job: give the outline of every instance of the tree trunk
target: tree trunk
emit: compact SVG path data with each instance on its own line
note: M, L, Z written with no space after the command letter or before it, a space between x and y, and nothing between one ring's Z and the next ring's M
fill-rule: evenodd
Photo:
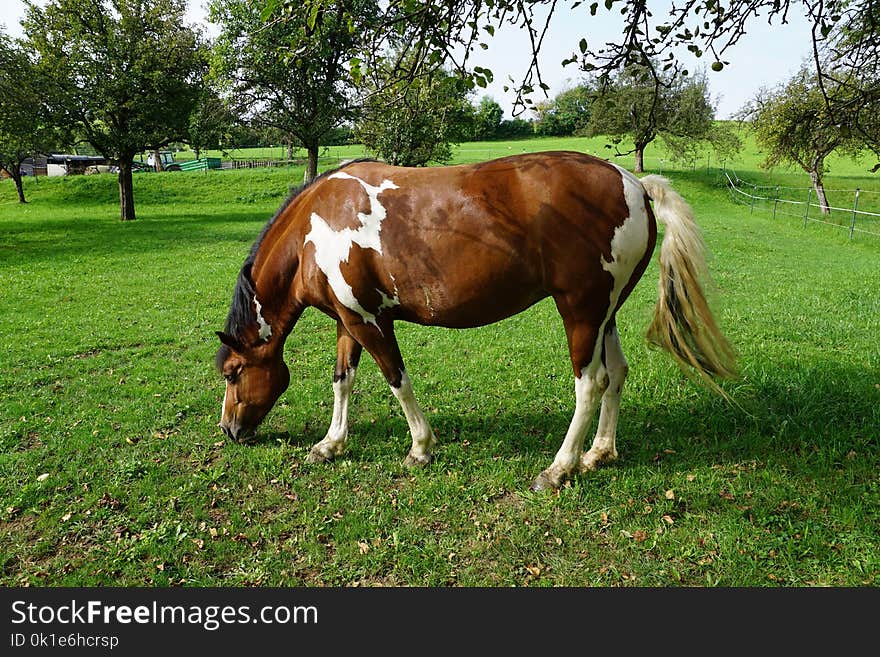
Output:
M121 214L120 217L122 221L134 220L136 218L133 192L132 169L132 158L125 158L119 162L119 172L118 176Z
M311 182L317 175L317 171L319 148L318 144L306 145L308 156L307 167L305 173L305 182Z
M637 144L635 148L635 162L634 173L644 173L644 151L645 145L641 145Z
M292 141L291 141L287 143L287 158L288 162L293 160L293 155L294 149Z
M830 210L829 205L827 200L821 175L821 160L817 163L814 163L813 169L809 172L813 188L816 193L817 198L821 211L823 215L830 215Z
M13 164L11 167L9 172L14 180L20 203L26 203L26 201L23 190L23 184L20 164Z
M164 171L164 167L159 150L154 150L153 155L154 167L156 172L160 172Z

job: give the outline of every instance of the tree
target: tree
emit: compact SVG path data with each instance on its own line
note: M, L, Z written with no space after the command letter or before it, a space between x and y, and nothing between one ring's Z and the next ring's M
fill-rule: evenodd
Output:
M236 119L227 102L216 91L206 84L201 91L196 107L190 116L187 132L186 142L193 150L197 159L203 150L221 149L232 141L232 134Z
M356 134L364 146L391 164L403 166L423 166L431 161L441 163L448 162L452 157L451 143L461 138L461 125L472 110L467 100L467 90L459 78L442 71L436 71L409 82L397 81L374 90L366 98L363 117L356 127Z
M757 143L767 154L762 166L770 167L785 163L797 165L808 173L823 214L830 212L823 184L823 176L827 169L826 158L834 151L854 157L864 149L864 141L845 124L837 124L833 119L833 113L828 110L816 76L808 69L802 68L800 72L787 83L774 90L762 90L743 111L743 115L751 120Z
M228 80L228 93L242 115L260 126L274 128L295 139L306 149L308 156L306 179L316 177L319 149L322 138L339 125L354 118L357 108L349 59L369 31L366 26L377 9L376 0L336 0L322 4L321 11L311 13L300 3L273 9L248 0L212 0L209 6L211 20L222 27L216 45L218 73Z
M40 69L50 81L50 96L56 112L63 117L72 134L79 133L99 152L118 166L121 220L132 220L136 218L132 179L132 163L135 155L147 149L158 149L185 136L190 114L197 100L204 59L196 33L184 23L185 3L181 0L52 0L43 8L28 1L24 25L28 48L40 53Z
M535 133L533 122L517 117L516 118L503 120L499 126L496 135L496 139L518 139L532 137Z
M732 134L715 124L713 107L708 91L708 86L704 76L684 78L670 76L664 79L655 80L647 67L631 65L621 70L604 85L597 80L595 96L586 128L587 136L608 135L616 148L626 139L634 145L631 150L621 154L635 153L635 172L644 172L644 149L660 136L675 159L684 159L693 154L699 144L729 145ZM728 138L722 141L722 134Z
M590 117L590 108L593 98L593 91L587 85L580 85L557 94L554 99L536 104L534 111L536 118L535 132L542 135L551 136L570 136L583 133Z
M498 135L503 118L503 110L499 104L492 98L485 95L474 109L471 139L475 141L482 141L496 139Z
M22 181L22 165L27 158L46 152L56 143L57 135L52 125L46 106L46 87L27 51L0 29L0 170L4 171L13 179L21 204L26 202Z

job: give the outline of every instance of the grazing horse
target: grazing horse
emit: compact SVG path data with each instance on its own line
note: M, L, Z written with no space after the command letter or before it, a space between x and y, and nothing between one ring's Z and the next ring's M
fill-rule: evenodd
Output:
M558 488L567 478L616 458L615 436L622 387L628 371L616 328L615 315L645 271L656 244L656 218L666 226L660 252L659 298L647 337L720 390L711 377L734 375L733 351L712 317L698 279L705 274L704 248L689 206L661 176L638 178L612 163L578 152L547 152L506 157L478 164L428 168L401 168L374 161L355 161L320 176L293 195L266 225L239 272L216 363L227 381L220 428L235 441L250 436L288 386L290 374L283 360L283 343L306 307L318 308L337 322L337 358L333 377L334 409L327 435L310 449L309 462L325 462L343 453L347 443L349 401L362 348L373 357L401 405L413 439L406 466L429 464L436 438L415 397L394 332L394 320L454 328L477 327L507 318L551 295L563 321L573 368L576 406L569 429L551 465L536 478L532 489ZM598 428L590 450L583 452L584 440L600 402Z

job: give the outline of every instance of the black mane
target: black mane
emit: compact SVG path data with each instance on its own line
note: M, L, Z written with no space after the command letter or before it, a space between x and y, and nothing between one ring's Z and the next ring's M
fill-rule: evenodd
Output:
M243 338L246 327L253 325L256 321L256 314L253 302L255 291L251 271L257 254L266 235L275 222L301 193L319 181L333 174L354 163L376 160L366 158L349 161L331 170L326 171L293 191L263 228L254 243L239 272L232 295L232 299L224 330L227 335L240 342ZM228 356L229 348L224 344L217 353L216 362L219 369Z

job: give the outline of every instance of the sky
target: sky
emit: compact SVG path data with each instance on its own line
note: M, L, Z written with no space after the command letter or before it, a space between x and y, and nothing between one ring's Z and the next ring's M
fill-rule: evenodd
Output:
M794 11L786 25L780 25L777 19L769 26L766 18L755 18L748 24L747 33L723 58L731 63L719 72L707 70L710 92L717 108L716 116L721 119L731 118L761 87L773 87L792 77L810 52L810 29L806 20ZM585 9L587 2L574 12L567 9L569 2L561 2L542 47L541 70L543 80L550 88L548 93L551 98L563 90L577 85L582 77L575 63L562 68L561 61L576 51L581 38L585 36L592 47L611 40L620 34L619 17L600 8L594 18ZM509 119L514 99L513 93L502 90L505 84L511 86L509 77L519 82L527 70L531 52L521 30L506 26L488 40L489 50L477 49L470 63L493 70L494 82L486 89L478 89L477 96L489 95L500 104ZM0 0L0 21L10 35L21 35L19 23L24 14L24 3L20 0ZM205 0L188 0L188 20L195 24L201 24L208 35L216 34L216 27L206 24ZM683 62L692 71L708 68L712 59L696 59L686 53ZM654 0L650 5L657 14L667 2ZM542 92L530 96L535 103L545 98Z

